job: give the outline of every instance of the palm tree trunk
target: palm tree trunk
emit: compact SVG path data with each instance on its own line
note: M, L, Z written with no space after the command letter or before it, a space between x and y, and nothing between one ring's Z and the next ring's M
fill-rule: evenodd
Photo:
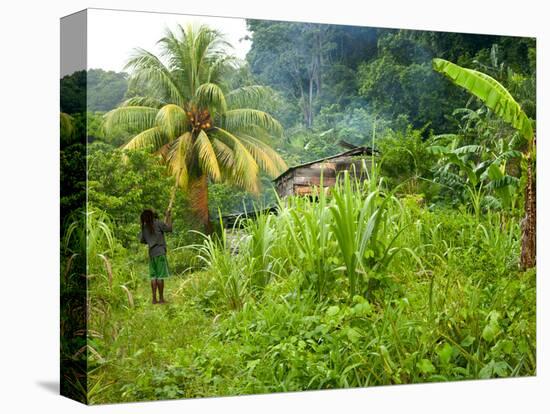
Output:
M527 158L527 181L525 193L525 216L522 222L522 247L520 261L520 269L527 269L536 266L536 184L533 178L533 168L532 153L531 150Z
M211 233L211 227L209 218L208 201L208 179L206 174L203 175L189 183L189 201L191 205L191 210L196 219L198 224L202 227L206 233Z

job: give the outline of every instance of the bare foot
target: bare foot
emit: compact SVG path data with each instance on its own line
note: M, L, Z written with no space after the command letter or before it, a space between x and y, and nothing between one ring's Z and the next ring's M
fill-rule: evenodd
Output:
M159 302L155 299L153 299L152 302L152 304L158 304Z

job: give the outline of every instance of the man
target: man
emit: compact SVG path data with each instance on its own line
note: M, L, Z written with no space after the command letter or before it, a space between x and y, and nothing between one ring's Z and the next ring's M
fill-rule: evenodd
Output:
M168 232L172 232L172 221L170 208L166 213L165 222L158 220L157 216L154 211L150 209L146 209L140 214L141 224L140 242L148 245L149 249L149 268L151 281L152 295L152 304L161 304L165 303L164 296L164 279L169 276L168 264L166 256L167 248L164 233ZM157 289L159 294L159 299L157 302Z

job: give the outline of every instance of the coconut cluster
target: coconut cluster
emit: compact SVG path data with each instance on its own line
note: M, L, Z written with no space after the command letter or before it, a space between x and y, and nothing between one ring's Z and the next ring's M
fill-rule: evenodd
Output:
M194 130L208 129L213 126L212 117L207 109L201 110L195 109L197 108L193 108L187 111L187 116Z

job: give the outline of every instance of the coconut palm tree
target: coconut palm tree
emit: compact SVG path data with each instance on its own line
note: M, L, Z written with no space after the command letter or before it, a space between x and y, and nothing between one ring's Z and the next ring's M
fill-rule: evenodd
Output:
M520 259L520 267L524 269L534 267L536 263L536 181L535 176L536 150L535 133L531 120L506 88L492 77L479 71L462 67L443 59L435 58L433 62L433 68L447 77L455 84L463 88L480 99L489 108L496 114L519 131L528 144L522 155L524 171L526 177L525 194L525 216L522 222L522 247Z
M178 27L175 31L167 30L165 36L158 43L162 54L158 56L144 49L136 49L125 68L130 71L129 87L142 92L142 96L132 97L105 115L104 128L108 132L121 125L139 132L124 145L124 149L148 148L160 155L175 178L177 187L187 192L191 207L200 222L208 227L208 181L230 183L253 193L259 193L259 173L261 169L274 178L286 169L286 163L267 143L271 136L282 136L282 128L279 122L267 113L253 108L257 106L272 93L268 88L258 85L246 86L230 90L224 81L229 70L235 67L235 60L225 52L230 46L219 32L205 26Z

